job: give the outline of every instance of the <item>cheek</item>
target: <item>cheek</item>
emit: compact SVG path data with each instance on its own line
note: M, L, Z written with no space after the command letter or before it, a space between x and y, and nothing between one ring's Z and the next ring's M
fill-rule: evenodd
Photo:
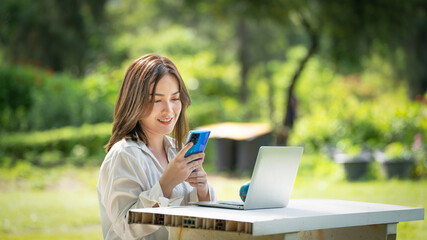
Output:
M158 104L154 104L151 111L149 115L151 116L155 116L161 112L162 111L162 107Z
M178 104L175 104L173 108L175 113L176 113L178 116L181 111L182 107L181 103L176 103Z

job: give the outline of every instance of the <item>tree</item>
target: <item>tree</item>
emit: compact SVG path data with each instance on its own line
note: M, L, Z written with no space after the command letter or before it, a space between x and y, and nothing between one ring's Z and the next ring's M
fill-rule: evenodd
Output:
M241 104L245 104L250 96L247 85L248 74L252 68L258 64L265 64L279 55L282 60L285 57L286 49L274 49L277 51L266 51L265 46L274 41L286 41L285 34L275 34L276 39L268 39L258 36L264 34L268 31L259 28L265 22L279 26L275 31L286 33L288 28L291 23L289 15L292 13L297 13L301 21L309 36L309 42L310 46L306 57L300 61L300 65L293 76L284 101L285 109L283 124L279 129L278 144L285 146L288 134L293 125L294 120L296 116L296 99L293 92L298 79L306 64L310 57L316 52L318 44L318 35L316 30L310 22L307 16L302 16L308 12L304 9L309 5L305 2L289 0L277 1L272 0L256 1L235 0L229 1L200 2L192 0L187 0L184 5L186 9L196 10L196 14L212 15L219 21L226 21L236 26L236 31L235 35L238 43L237 58L241 66L240 77L240 92L239 97ZM274 90L269 75L268 68L266 67L266 76L268 83L270 95L274 95ZM270 97L269 102L270 108L274 108L273 102Z
M341 1L324 0L319 1L318 18L324 23L321 35L329 41L329 45L321 47L329 52L323 55L329 57L330 61L334 61L342 72L359 70L361 60L373 52L380 53L384 58L393 63L396 71L400 71L406 78L408 84L410 96L423 95L427 90L427 69L425 65L427 61L427 12L427 2L422 0L397 1L377 0L353 0ZM400 66L396 59L399 52L403 52L405 64Z
M297 82L309 59L317 52L319 43L319 30L314 28L312 24L303 15L303 13L299 13L301 23L310 40L308 50L304 58L300 60L299 66L294 73L287 91L286 99L285 103L286 108L284 116L283 124L278 133L277 140L277 145L286 145L289 134L294 125L297 113L297 99L294 94L294 90Z
M279 129L278 144L285 145L294 123L297 110L297 96L293 93L300 76L310 58L316 54L321 54L322 58L335 63L339 72L351 72L360 71L363 58L375 52L379 52L392 61L398 51L403 51L406 62L405 75L409 76L408 81L413 92L425 93L426 74L426 68L421 67L425 61L427 54L426 47L422 44L426 38L425 4L422 0L396 1L376 0L372 1L364 0L360 1L354 0L339 1L323 0L304 0L300 1L292 0L266 0L262 1L230 0L204 1L186 0L182 2L165 0L158 3L164 14L189 26L198 27L197 21L213 21L209 24L215 29L215 22L225 22L235 28L234 36L237 47L231 50L236 52L236 59L241 65L239 98L242 105L251 97L246 83L248 75L253 67L265 63L279 56L282 60L286 52L286 48L280 49L275 53L266 51L258 50L274 41L287 41L285 34L273 34L274 40L261 39L259 35L265 34L258 29L265 23L269 23L280 26L274 31L289 32L292 26L296 26L305 31L305 38L300 38L296 44L304 43L307 48L307 54L301 60L291 79L290 84L286 91L284 100L285 110L283 120ZM415 70L411 71L410 66L417 66ZM275 87L270 82L269 87ZM267 80L269 74L266 72Z
M36 1L14 0L5 0L0 2L0 45L6 59L13 62L34 64L57 71L67 70L77 75L82 75L89 64L98 59L100 54L105 51L106 46L105 42L107 29L104 16L104 11L106 0L94 0L60 1L48 0Z
M255 65L268 59L272 60L272 56L266 57L269 53L258 50L256 56L251 52L259 42L256 42L257 35L261 35L265 33L266 29L260 29L255 27L262 25L258 22L263 21L263 17L268 15L273 12L278 15L283 15L285 20L288 13L289 8L284 6L290 1L281 1L277 2L272 0L260 1L233 0L229 1L222 0L214 1L204 1L186 0L183 7L192 11L196 14L213 16L216 21L226 22L236 27L234 35L238 45L236 51L237 59L240 64L240 82L239 99L241 104L245 104L250 97L247 84L248 76L249 72ZM268 44L264 42L263 44Z
M341 71L360 71L361 63L364 57L368 56L374 52L378 52L395 64L396 51L403 50L406 63L403 70L406 75L411 96L424 95L427 89L427 68L423 67L427 62L427 48L425 44L427 40L427 2L419 0L406 1L366 0L361 1L357 0L337 1L328 0L308 1L280 1L288 10L286 15L279 10L271 11L278 6L276 2L272 2L254 3L254 7L262 11L254 12L256 16L269 19L280 24L285 28L289 26L286 19L292 16L297 16L298 21L305 31L309 39L307 54L301 61L293 76L287 91L286 104L286 111L282 126L278 133L277 144L285 145L289 134L293 126L296 109L296 98L292 92L307 62L319 50L323 56L335 62ZM269 9L266 14L262 9ZM400 70L398 65L395 70ZM319 43L321 39L323 44Z

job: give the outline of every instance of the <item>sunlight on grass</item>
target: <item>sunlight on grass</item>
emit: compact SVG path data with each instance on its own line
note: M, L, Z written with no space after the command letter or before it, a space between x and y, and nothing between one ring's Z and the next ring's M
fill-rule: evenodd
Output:
M65 230L71 227L81 227L99 224L99 217L98 204L96 196L93 191L81 190L76 190L68 191L61 190L57 191L34 191L12 192L0 193L0 202L1 206L6 206L1 208L0 213L3 218L0 223L1 229L3 233L11 233L15 234L28 232L39 231L47 232L52 231Z
M14 235L3 235L5 236L0 235L1 239L8 240L55 240L59 239L64 240L68 240L66 239L72 240L76 239L83 240L98 239L102 239L102 234L100 228L100 224L92 227L86 228L80 228L60 230L50 230L46 232L22 233Z
M218 200L240 200L239 192L240 188L245 182L249 181L249 178L238 178L232 177L225 175L213 175L211 174L208 179L210 183L213 187L214 188L217 195Z

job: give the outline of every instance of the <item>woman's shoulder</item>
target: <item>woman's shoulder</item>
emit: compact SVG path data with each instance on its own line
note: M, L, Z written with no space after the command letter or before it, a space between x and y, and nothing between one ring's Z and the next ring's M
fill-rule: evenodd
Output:
M109 166L108 168L113 169L120 169L120 166L133 166L135 167L148 159L149 159L148 154L144 151L140 150L144 147L144 144L123 138L119 141L115 143L105 157L102 165Z
M133 148L139 148L145 150L147 147L145 143L141 141L135 141L131 139L123 138L121 140L117 142L112 146L111 150L115 150L115 151L124 149Z
M115 143L112 147L109 152L109 154L116 155L123 155L123 154L132 156L136 157L136 155L140 154L142 149L145 153L147 147L146 146L143 142L136 142L130 139L129 139L124 138L119 141Z

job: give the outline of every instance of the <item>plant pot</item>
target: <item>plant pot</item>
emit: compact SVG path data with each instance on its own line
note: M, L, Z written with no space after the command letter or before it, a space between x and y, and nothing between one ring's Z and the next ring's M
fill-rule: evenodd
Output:
M414 161L401 159L402 160L390 160L381 162L381 167L384 173L386 174L387 178L395 178L393 177L402 178L409 178L414 165Z
M343 164L346 175L346 179L349 181L354 181L359 179L365 176L367 172L369 162L363 161L358 161L360 162L355 161L353 162L344 162Z
M365 176L368 171L368 167L371 160L370 161L370 156L367 155L363 153L359 155L355 155L357 156L342 153L338 153L334 155L334 157L335 161L339 163L343 164L346 176L347 181L354 181L359 179Z
M415 163L414 158L410 157L395 158L393 159L387 158L386 154L384 152L378 151L377 151L375 155L375 159L379 162L382 170L388 179L396 177L399 178L409 178L411 174L411 172Z

